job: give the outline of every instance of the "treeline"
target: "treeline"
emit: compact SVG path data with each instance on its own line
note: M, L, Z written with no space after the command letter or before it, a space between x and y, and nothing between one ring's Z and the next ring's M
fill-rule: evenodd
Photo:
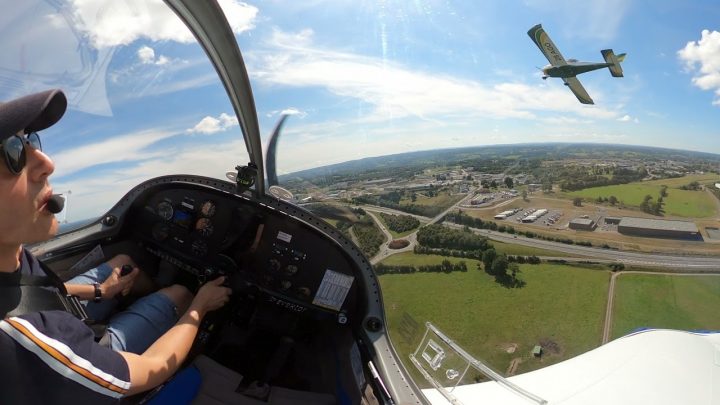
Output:
M550 241L558 242L571 245L575 245L591 247L592 243L588 241L574 241L573 239L567 238L546 236L530 231L517 230L510 225L499 225L492 221L485 221L479 218L475 218L463 213L461 210L456 213L448 213L444 218L444 220L469 227L483 229L490 229L490 230L523 236L530 238L535 238Z
M462 250L443 248L433 248L416 244L413 250L415 254L436 255L444 256L465 258L479 260L482 258L483 250ZM488 243L489 247L491 245Z
M490 245L485 237L480 236L473 233L454 229L437 224L433 224L424 227L419 230L417 234L417 241L422 245L432 248L441 248L470 251L477 250L486 250Z
M625 184L641 180L647 175L647 171L643 168L637 170L621 169L615 169L611 178L600 175L590 174L584 174L567 178L560 183L561 191L575 191L595 187L623 184Z
M387 265L380 263L374 266L375 271L377 275L388 274L407 274L419 272L422 273L440 273L463 272L467 272L467 264L463 261L454 264L447 259L442 261L442 263L438 265L422 265L418 266L404 265Z
M416 218L412 216L408 215L393 215L384 213L380 213L380 215L388 226L390 230L400 233L408 231L416 228L420 225L420 221Z
M351 201L355 204L367 204L376 205L401 211L417 215L429 217L434 217L443 211L443 207L431 206L412 204L400 204L391 200L386 199L382 196L370 195L365 195L363 196L356 197Z

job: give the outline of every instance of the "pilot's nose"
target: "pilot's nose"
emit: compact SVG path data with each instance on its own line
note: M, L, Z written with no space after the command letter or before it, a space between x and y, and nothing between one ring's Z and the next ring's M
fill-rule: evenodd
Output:
M54 172L54 163L51 158L40 150L28 145L26 147L26 154L28 174L33 181L43 181Z

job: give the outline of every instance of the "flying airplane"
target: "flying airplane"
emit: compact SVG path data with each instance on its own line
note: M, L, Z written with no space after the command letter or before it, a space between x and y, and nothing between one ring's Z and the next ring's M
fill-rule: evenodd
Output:
M543 28L541 24L537 24L527 32L530 37L550 63L541 69L543 73L543 81L550 77L560 77L582 104L594 104L594 102L576 76L583 73L604 68L608 68L613 77L623 77L623 72L620 63L625 59L626 53L615 55L612 49L607 49L600 51L606 63L586 62L580 62L575 59L565 59Z

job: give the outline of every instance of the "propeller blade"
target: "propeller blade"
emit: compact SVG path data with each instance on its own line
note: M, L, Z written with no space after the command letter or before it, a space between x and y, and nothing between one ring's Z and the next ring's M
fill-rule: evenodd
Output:
M268 186L278 185L278 181L276 167L276 154L277 142L280 136L281 130L289 114L283 114L275 127L269 140L265 157L265 166L267 177L267 184Z

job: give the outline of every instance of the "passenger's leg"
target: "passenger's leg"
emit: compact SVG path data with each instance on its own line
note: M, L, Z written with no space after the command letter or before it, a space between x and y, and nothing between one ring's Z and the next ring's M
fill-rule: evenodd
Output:
M130 352L141 354L177 322L179 318L187 309L192 301L193 295L185 287L178 285L173 285L141 298L125 310L112 317L108 325L108 333L110 337L110 346L113 350Z

